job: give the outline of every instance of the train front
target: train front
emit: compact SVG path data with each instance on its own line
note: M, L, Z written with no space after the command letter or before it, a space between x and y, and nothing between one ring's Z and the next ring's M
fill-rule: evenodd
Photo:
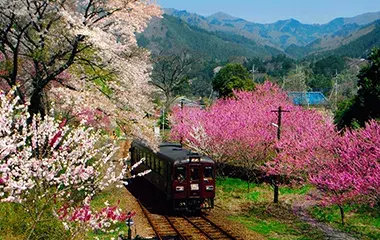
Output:
M173 198L174 210L187 211L194 212L199 211L202 209L210 209L214 207L215 189L215 162L208 157L197 154L190 154L186 160L175 162L173 167L174 169L173 190L172 188Z

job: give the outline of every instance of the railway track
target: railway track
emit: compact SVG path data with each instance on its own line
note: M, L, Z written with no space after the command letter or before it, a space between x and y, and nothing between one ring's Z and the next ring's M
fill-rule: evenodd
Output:
M183 216L169 216L157 214L152 214L139 202L140 205L143 211L154 231L156 235L157 239L164 240L204 240L212 239L225 240L237 240L238 238L234 237L232 234L218 226L205 216L192 216L190 217L182 215Z

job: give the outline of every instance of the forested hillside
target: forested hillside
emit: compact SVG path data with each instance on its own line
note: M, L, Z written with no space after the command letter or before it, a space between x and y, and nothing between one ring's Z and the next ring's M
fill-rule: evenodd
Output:
M241 18L234 17L222 12L219 12L206 17L185 11L180 11L173 9L165 9L166 13L181 19L190 25L195 26L210 31L219 31L228 32L244 36L257 42L263 45L273 46L277 48L285 49L293 44L299 46L306 46L320 39L328 45L332 45L342 39L347 38L363 27L379 19L380 19L380 12L368 13L349 18L338 17L325 24L304 24L293 18L277 21L273 23L265 24L251 22Z
M153 20L144 33L138 36L138 42L140 46L150 49L154 54L166 49L186 49L198 54L207 59L219 60L223 61L227 60L231 57L243 56L244 57L256 57L265 58L283 53L282 51L272 47L259 45L255 41L242 36L231 33L218 31L214 32L209 32L203 29L190 25L178 18L164 14L163 18Z
M305 57L312 58L319 58L331 55L336 55L350 57L355 58L359 58L366 57L372 48L380 46L380 20L365 26L346 37L344 37L337 35L332 38L327 37L315 40L314 42L304 47L296 45L291 45L284 51L291 56L300 59Z
M379 21L380 13L369 13L350 18L337 18L326 24L304 24L294 19L283 20L270 24L264 24L254 23L222 13L217 13L206 17L184 11L180 11L173 9L166 9L166 13L163 18L153 20L143 34L138 35L138 45L148 48L154 53L158 53L163 50L174 49L187 49L200 55L204 58L219 61L224 61L234 57L244 57L248 58L257 57L265 59L284 53L290 57L297 59L302 59L308 56L315 58L322 58L334 54L350 57L362 57L369 53L372 47L379 46Z
M356 58L364 58L369 54L371 49L374 47L380 47L380 21L378 21L372 25L374 25L374 30L365 35L364 35L353 41L334 50L324 53L324 55L333 55L346 56Z

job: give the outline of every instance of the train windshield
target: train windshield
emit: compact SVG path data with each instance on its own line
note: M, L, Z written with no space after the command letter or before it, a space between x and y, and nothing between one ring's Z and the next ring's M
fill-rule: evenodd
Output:
M197 180L199 180L199 168L192 168L190 169L191 171L190 170L191 175L190 178L192 181Z
M186 168L182 166L178 166L180 167L176 167L175 175L175 179L180 181L184 181L182 180L186 179Z
M209 166L206 166L204 169L204 177L205 179L209 179L210 180L214 178L214 174L213 167Z

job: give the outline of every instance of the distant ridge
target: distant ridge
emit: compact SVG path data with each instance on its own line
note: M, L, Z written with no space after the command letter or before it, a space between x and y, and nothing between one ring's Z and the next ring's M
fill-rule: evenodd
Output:
M206 53L212 57L217 59L236 56L266 57L271 54L285 54L294 58L301 59L309 55L322 56L326 53L335 53L334 49L339 49L339 55L345 54L359 56L359 51L345 46L354 46L366 53L370 47L379 46L376 21L380 21L380 12L367 13L352 17L339 17L325 24L304 24L293 18L282 20L267 24L254 23L222 12L218 12L208 16L203 16L183 10L166 9L163 21L155 20L146 32L141 35L139 43L153 51L157 48L186 47L198 52ZM224 48L228 50L221 51Z
M216 13L215 13L211 15L206 17L207 19L211 19L216 18L222 20L235 20L239 18L235 17L223 12L218 12Z
M371 23L375 21L380 19L380 11L376 12L365 13L354 17L344 18L345 25L346 24L355 23L359 25L366 25Z
M340 22L343 24L351 24L366 25L380 19L380 10L375 12L370 12L351 17L337 17L333 19L327 23L323 24L317 23L306 24L302 23L296 19L292 18L288 19L280 19L272 23L256 23L263 25L271 25L277 22L292 20L299 22L305 25L313 25L318 26L328 25L334 22ZM172 8L164 8L164 12L169 15L174 15L179 12L188 15L199 16L203 18L211 19L213 18L231 20L241 19L247 22L254 23L254 22L249 21L239 17L233 16L227 13L221 12L217 12L208 16L204 16L194 13L189 12L185 10L179 10Z

